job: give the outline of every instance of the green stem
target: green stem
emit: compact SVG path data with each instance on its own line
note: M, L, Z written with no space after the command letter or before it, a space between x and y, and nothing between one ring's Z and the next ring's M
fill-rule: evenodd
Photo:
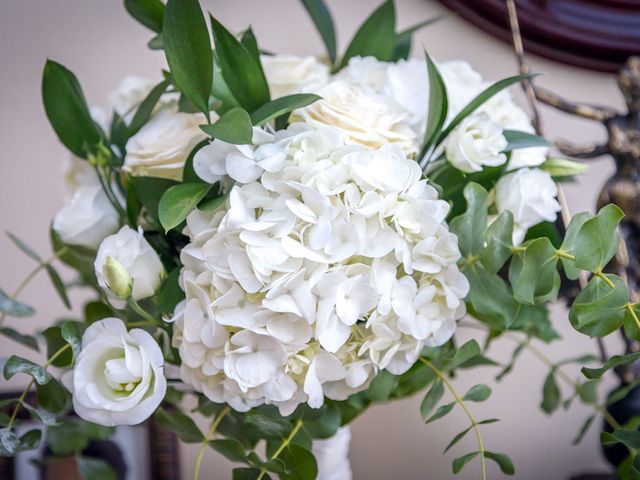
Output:
M145 310L138 304L136 300L130 297L128 301L129 306L133 309L135 313L142 317L149 322L153 323L154 325L158 325L158 320Z
M629 313L634 321L639 331L640 331L640 320L637 315L633 307L635 305L628 302L625 308Z
M270 458L271 461L277 458L291 442L303 425L303 421L299 418L291 432L286 439L284 439L282 443ZM267 472L267 467L263 466L260 471L257 480L261 480Z
M126 213L123 208L122 208L109 183L109 178L105 179L104 174L99 166L96 166L95 168L97 176L104 192L107 197L109 201L122 218L126 217Z
M218 414L213 421L197 454L195 465L194 469L193 480L198 480L200 473L200 468L203 457L209 442L212 438L216 431L220 423L230 410L230 406L225 406Z
M556 256L560 258L569 259L567 260L575 261L575 256L563 251L564 250L557 250L556 252Z
M26 397L26 396L34 383L34 379L32 377L30 381L27 385L23 391L18 399L10 418L6 428L9 430L12 428L20 408ZM53 362L69 348L70 348L70 344L66 344L58 350L47 360L43 366L44 369L48 368Z
M611 288L614 288L615 286L613 282L601 271L599 270L600 271L593 272L594 276L599 278Z
M482 480L486 480L486 467L485 452L486 452L478 424L471 412L466 405L464 401L457 392L453 386L446 377L446 375L441 371L431 362L424 357L420 357L419 360L433 371L437 377L441 379L453 396L456 402L461 406L469 420L475 433L479 448L479 452L481 463L481 476Z
M14 291L10 297L12 300L16 300L17 298L28 285L36 276L40 271L44 269L48 266L55 260L61 256L68 252L68 247L64 247L59 250L53 253L52 256L47 259L36 267L25 277ZM3 324L6 314L3 312L0 316L0 327Z

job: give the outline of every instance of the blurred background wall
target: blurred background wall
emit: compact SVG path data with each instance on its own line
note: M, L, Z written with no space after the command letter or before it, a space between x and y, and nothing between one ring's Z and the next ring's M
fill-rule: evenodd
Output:
M0 15L0 227L15 233L44 255L50 252L47 234L50 220L60 206L62 195L61 165L66 153L56 139L45 118L39 92L41 70L47 56L64 64L76 73L91 104L106 104L106 93L115 88L122 77L133 74L157 78L164 63L163 55L145 48L151 34L127 16L120 0L1 0ZM494 382L496 368L483 368L462 375L453 382L463 392L478 381L490 384L494 393L487 403L472 406L477 419L498 417L503 421L483 428L487 449L509 453L516 464L518 479L566 479L582 470L603 471L606 467L599 452L598 434L600 419L578 447L570 444L591 409L575 403L569 412L561 411L550 417L540 412L541 387L548 368L529 352L524 352L514 372L499 383ZM471 434L452 453L441 455L449 440L468 424L459 410L438 422L424 426L419 413L420 398L416 398L371 409L354 423L351 457L356 480L394 478L400 480L452 478L450 463L453 458L476 448ZM276 52L306 54L322 52L320 40L297 0L203 0L203 4L231 29L239 30L252 25L263 48ZM437 60L465 58L488 80L512 75L517 71L510 48L450 14L446 19L419 32L415 37L414 56L420 53L423 44ZM532 70L547 73L538 83L568 98L623 107L612 75L584 71L531 56ZM40 276L26 290L21 298L38 309L34 318L8 320L6 324L29 332L43 327L54 319L74 315L65 311L44 276ZM592 210L599 190L613 168L608 158L592 162L588 174L566 188L572 211ZM336 21L340 45L344 48L357 26L372 10L379 0L328 0ZM595 351L595 344L570 329L564 308L554 310L554 323L564 339L551 346L537 345L552 360ZM551 137L587 141L603 139L603 131L586 122L572 119L542 107L545 129ZM0 238L0 287L10 293L32 268L34 263L14 248L3 234ZM401 28L445 11L435 0L398 0L398 24ZM230 463L211 450L205 457L202 478L221 479L230 478ZM197 445L183 447L182 468L185 478L190 478ZM0 357L18 353L34 359L34 353L18 348L0 336ZM493 356L506 362L515 345L506 339L495 346ZM478 462L471 462L457 479L479 478ZM13 390L25 384L23 378L8 382L0 380L1 391ZM71 296L77 309L82 304L82 293ZM495 468L490 465L490 478L502 478ZM568 374L578 377L578 369L566 368ZM474 331L460 332L465 336L478 335ZM614 342L609 348L621 348Z

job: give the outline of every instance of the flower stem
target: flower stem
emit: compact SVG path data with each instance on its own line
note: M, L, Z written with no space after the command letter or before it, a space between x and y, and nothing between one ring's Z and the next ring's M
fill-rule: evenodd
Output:
M17 401L13 411L11 415L6 428L9 430L12 428L20 408L26 397L26 396L34 383L34 379L32 377L30 381L27 385L21 394ZM43 366L44 370L48 367L61 355L69 348L70 348L70 344L66 344L59 349L47 360Z
M61 256L68 252L68 247L64 247L59 250L53 253L49 258L42 262L38 265L25 277L14 291L10 297L12 300L16 300L17 298L28 285L36 276L40 271L44 269ZM3 312L0 316L0 325L1 327L7 315Z
M212 438L216 431L220 423L230 410L230 407L227 405L222 409L214 419L212 423L197 454L195 465L194 469L193 480L197 480L199 479L201 463L203 459L208 443Z
M136 300L131 297L128 300L129 306L140 316L146 320L154 324L154 325L158 325L158 320L145 310L138 304Z
M291 432L286 439L284 439L282 443L270 458L270 460L276 459L284 450L287 447L303 425L302 419L298 419L294 427ZM261 480L267 472L267 467L263 466L260 471L257 480Z
M446 375L441 371L431 362L424 357L420 357L419 360L433 371L437 377L441 379L453 396L456 402L461 406L469 420L475 433L478 444L481 463L481 476L482 480L486 480L486 473L485 448L478 424L471 412L466 405L464 401L457 392L453 386L446 377Z

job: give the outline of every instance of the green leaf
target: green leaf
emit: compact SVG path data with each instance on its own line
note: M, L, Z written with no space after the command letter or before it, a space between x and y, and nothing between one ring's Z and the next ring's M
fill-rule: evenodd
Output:
M22 345L32 349L36 351L40 351L38 345L36 338L30 335L22 334L14 329L9 327L0 327L0 334L1 334Z
M389 399L392 392L398 383L399 377L396 376L385 370L381 370L371 383L367 391L370 399L377 402L385 401Z
M42 434L41 430L37 429L32 429L19 437L11 430L4 428L0 430L0 456L10 457L20 452L24 451L33 450L39 446Z
M163 33L164 49L174 85L209 119L209 97L211 92L213 76L213 57L209 35L204 16L197 0L168 0L165 9L163 23Z
M148 48L152 50L160 50L164 49L164 43L163 34L159 33L150 40L147 44Z
M318 472L316 460L312 453L308 450L296 444L290 444L281 454L279 458L284 461L287 469L286 473L280 474L281 480L306 480L316 478Z
M503 473L507 475L514 475L515 471L514 466L511 460L507 455L500 453L496 453L488 451L485 451L485 457L490 459L497 463Z
M473 315L494 328L504 329L516 322L519 312L523 310L522 306L516 302L505 281L498 275L489 273L478 265L474 264L462 270L469 281L470 287L467 303Z
M11 232L6 232L7 237L15 244L17 248L18 248L29 257L38 263L42 263L41 257L31 248L24 242Z
M463 398L464 401L482 402L489 398L491 394L491 389L486 385L482 384L478 384L470 388Z
M169 411L161 407L157 409L154 415L155 420L159 423L159 425L177 434L184 443L193 443L202 442L204 437L194 422L193 419L181 412L176 410Z
M226 204L229 194L226 194L211 198L206 198L198 205L198 209L202 211L215 211L220 207Z
M485 231L487 223L487 211L488 205L487 200L488 196L486 190L476 183L470 182L464 189L464 194L467 204L467 208L464 214L458 216L452 219L450 223L450 230L458 236L460 250L464 256L476 255L483 247L484 239L480 233Z
M583 403L588 404L595 404L597 401L597 389L599 384L599 380L593 379L595 380L589 380L578 385L576 385L576 392L580 398Z
M559 251L570 255L574 255L575 243L576 239L581 228L588 219L592 217L588 212L581 212L573 216L568 226L561 246ZM561 257L561 260L565 274L570 280L575 280L579 277L581 269L575 268L574 260Z
M105 461L97 458L80 456L77 459L77 464L78 470L82 478L88 480L117 480L117 475Z
M362 25L356 33L350 43L340 63L338 70L345 67L351 58L357 56L372 56L381 61L388 61L392 59L395 45L395 8L392 0L387 0L378 7Z
M555 158L553 157L546 160L539 168L549 173L554 178L570 177L582 174L588 170L588 166L584 163L563 158Z
M334 64L336 60L336 34L332 18L329 10L323 0L301 0L304 6L311 18L316 28L322 39L329 58L331 63Z
M594 277L590 280L585 289L580 292L572 304L569 314L569 319L573 327L581 333L594 337L603 337L622 327L626 310L625 307L629 300L628 288L620 277L613 275L606 275L607 280L612 283L613 288L598 277Z
M555 378L555 371L552 370L545 379L543 386L543 398L540 407L543 411L549 414L555 411L559 407L561 400L560 391Z
M444 81L430 56L425 52L429 82L429 98L427 126L422 147L417 159L420 159L429 154L437 139L441 132L448 113L448 102L447 93Z
M583 424L572 442L573 445L578 445L582 440L592 424L596 417L596 415L595 414L588 417Z
M269 88L261 65L240 41L212 16L210 16L217 57L224 82L231 92L233 96L246 111L253 111L270 100Z
M61 331L61 335L64 340L71 346L74 358L78 357L82 349L82 334L79 327L79 323L72 321L67 321L62 324Z
M59 274L55 268L50 265L46 265L46 270L49 277L55 289L63 303L67 309L71 309L70 301L66 292L66 287Z
M52 380L52 376L42 367L29 360L13 355L8 358L4 365L3 372L5 379L8 380L18 373L24 373L30 375L39 385L43 385Z
M158 311L167 314L171 314L179 302L185 298L185 295L179 285L179 279L181 268L176 266L165 279L159 289L157 295L157 307Z
M245 414L244 423L252 424L265 438L279 440L285 437L292 428L290 423L278 416L268 416L262 411L254 409Z
M504 211L489 225L484 235L485 245L479 254L480 260L485 268L490 273L496 273L501 269L512 254L512 240L514 221L512 212L508 211Z
M425 422L429 419L432 411L435 407L442 397L444 393L444 388L443 383L441 379L436 379L431 388L425 396L421 403L420 410L422 417Z
M207 134L213 138L218 139L227 143L244 145L252 143L252 139L253 131L251 119L249 115L244 109L236 107L223 114L215 123L208 125L201 125L200 128Z
M533 304L536 297L544 296L552 290L557 276L556 266L558 259L555 249L548 238L542 237L525 244L526 251L514 254L509 269L509 279L513 289L514 299L524 303Z
M31 307L18 301L13 299L2 290L0 288L0 312L9 316L16 317L25 317L33 315L36 311Z
M84 308L84 317L87 324L90 324L102 319L115 316L113 310L107 305L99 301L94 301L86 304Z
M443 452L443 454L446 453L462 439L473 427L471 426L455 435L454 437L446 447Z
M310 438L317 439L326 439L334 436L341 424L342 417L340 407L335 403L329 403L324 405L319 409L305 408L303 415L301 417L304 423L302 429L308 434Z
M23 408L29 412L34 419L39 421L48 426L58 425L58 422L56 418L55 414L41 408L37 408L31 405L24 400L21 404Z
M163 29L163 24L164 4L159 0L125 0L124 3L126 9L133 18L146 27L157 33L161 33Z
M637 303L630 306L626 311L625 309L623 324L625 333L627 337L633 340L640 341L640 304ZM632 310L631 312L629 308Z
M139 105L127 129L127 137L131 137L134 135L149 121L150 117L158 102L168 87L171 83L171 78L167 78L155 86L153 88L146 97Z
M234 468L232 474L232 480L256 480L261 473L260 469L254 468ZM269 480L271 476L267 475L263 475L263 480Z
M456 402L452 402L444 405L441 405L431 417L427 419L425 423L430 423L441 418L445 416L453 409L456 404Z
M459 473L464 467L467 463L479 455L479 452L476 451L462 456L457 458L453 460L452 465L452 472L455 474Z
M607 399L606 405L608 406L612 405L625 398L630 391L640 386L640 380L635 380L622 386L617 389L611 393Z
M67 405L69 399L69 395L66 389L55 379L51 377L51 380L42 385L37 385L36 388L38 403L42 408L51 413L59 413L63 411Z
M127 178L130 186L134 191L140 202L152 216L158 218L158 208L162 195L171 187L178 185L178 182L168 179L138 176L132 176Z
M261 126L282 115L289 113L294 110L310 105L316 101L321 100L320 96L313 94L294 94L282 97L271 101L263 105L251 113L251 120L254 125Z
M47 59L44 69L42 83L42 93L45 111L50 122L59 139L66 147L78 157L87 158L88 154L92 153L104 137L102 132L91 116L82 90L74 74L60 64Z
M158 214L160 222L166 232L178 226L185 220L188 215L198 204L202 200L212 187L211 185L202 183L186 183L173 186L166 191L161 197L158 208Z
M584 367L580 370L586 378L591 379L595 379L599 378L610 369L618 366L628 364L634 362L640 358L640 352L630 354L626 355L615 355L610 358L602 367L596 368L590 368Z
M611 433L611 436L621 443L632 449L640 449L640 431L636 430L622 429L618 429Z
M470 360L480 355L481 355L481 350L476 340L472 339L465 343L457 349L452 357L444 361L441 367L441 371L446 372L456 369Z
M594 218L587 220L582 226L578 232L575 241L575 267L592 272L601 271L608 263L615 254L618 248L619 240L619 235L617 231L617 227L624 215L620 208L612 204L603 207Z
M435 144L437 147L463 120L481 106L488 100L496 94L514 84L533 77L538 74L523 74L506 78L491 85L469 102L454 118L440 135Z
M446 16L444 15L440 15L420 22L396 34L395 45L391 61L396 62L402 59L407 60L409 56L411 48L413 34L417 31L427 26L440 20Z
M243 33L240 40L241 43L253 57L256 62L260 63L260 50L258 46L256 38L251 27L248 27Z
M541 136L521 131L509 130L503 130L503 134L508 143L507 147L502 151L509 152L518 149L537 147L550 147L553 145L547 140Z
M236 439L218 439L209 442L209 445L228 459L233 462L246 462L246 454L243 446Z
M57 325L48 328L43 331L42 334L47 345L47 357L50 358L61 348L67 343L62 336L61 327ZM73 353L71 349L64 352L55 359L52 363L53 366L64 368L72 366L73 360Z

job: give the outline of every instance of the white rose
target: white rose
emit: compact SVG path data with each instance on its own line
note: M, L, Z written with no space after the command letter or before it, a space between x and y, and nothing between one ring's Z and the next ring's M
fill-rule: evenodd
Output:
M272 98L277 98L297 93L312 93L326 84L329 78L329 67L312 56L299 57L291 55L262 55L261 61L269 87Z
M522 168L503 177L496 183L495 203L499 213L508 210L513 213L515 223L514 238L514 243L520 243L524 237L527 229L543 221L555 222L557 212L561 209L556 199L557 193L557 187L550 174L538 169Z
M155 85L153 81L139 76L127 76L121 80L116 90L111 93L108 98L109 103L112 110L122 117L128 122L133 116L137 107L147 96Z
M166 390L166 380L163 373L163 355L158 345L149 333L141 329L127 330L122 320L115 318L106 318L90 325L84 333L82 341L82 350L77 359L74 370L67 375L64 383L72 391L74 411L82 418L88 421L107 426L126 425L136 425L150 417L164 398Z
M94 265L97 279L100 286L106 289L110 289L108 277L105 273L105 266L109 257L128 272L132 280L132 291L131 296L135 301L153 296L160 285L165 274L165 270L159 257L144 237L141 227L136 231L125 225L115 234L104 239L99 247Z
M446 158L455 167L464 172L469 173L482 171L484 166L499 166L506 162L506 156L502 151L506 148L508 143L503 134L501 127L490 119L488 115L482 113L468 116L453 131L448 137L446 143Z
M347 66L341 70L335 77L360 87L372 93L382 93L386 85L386 77L387 71L393 64L386 62L382 62L371 56L365 57L356 56L350 59Z
M110 202L99 184L86 184L78 186L70 199L58 212L53 220L53 229L65 244L84 246L95 250L103 239L117 230L120 222L119 215Z
M388 143L398 144L406 154L417 152L417 135L411 127L408 120L408 113L397 105L392 99L384 95L375 95L366 93L363 89L344 81L334 81L317 92L323 99L301 109L294 111L290 118L291 122L302 121L316 128L327 126L334 126L344 134L347 143L362 145L371 148L378 148Z
M172 107L168 107L161 110L133 136L129 139L126 145L127 152L123 169L135 176L148 176L181 180L185 162L191 152L196 145L208 136L198 126L207 122L203 113L187 113L179 112Z

